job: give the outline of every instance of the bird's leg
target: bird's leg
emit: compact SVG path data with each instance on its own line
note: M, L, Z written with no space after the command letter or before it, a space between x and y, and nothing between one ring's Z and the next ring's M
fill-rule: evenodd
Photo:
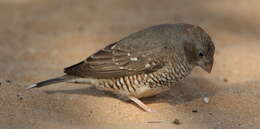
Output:
M133 101L134 102L145 111L148 112L157 112L155 110L151 109L141 101L137 98L130 96L129 95L129 99Z

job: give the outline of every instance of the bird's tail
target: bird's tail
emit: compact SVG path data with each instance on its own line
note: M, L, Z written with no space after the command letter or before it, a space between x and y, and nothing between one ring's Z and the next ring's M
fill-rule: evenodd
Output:
M33 84L27 87L26 89L38 88L49 85L58 83L65 82L69 81L75 78L75 77L67 75L63 75L65 76L58 77L43 81L36 83Z

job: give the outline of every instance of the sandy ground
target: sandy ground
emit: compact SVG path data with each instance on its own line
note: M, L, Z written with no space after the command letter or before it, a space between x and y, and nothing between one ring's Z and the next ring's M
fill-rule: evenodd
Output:
M260 28L260 2L256 0L247 1L243 0L220 0L216 1L202 0L166 0L162 1L152 0L133 0L129 1L117 0L38 0L0 0L0 111L0 129L87 129L91 128L104 129L114 129L121 128L128 129L143 128L210 129L260 129L260 123L260 78L260 46L259 42ZM25 91L26 85L49 78L62 75L64 68L84 59L92 53L110 43L114 42L131 33L152 25L166 23L177 23L184 22L199 25L209 32L215 42L216 48L215 63L212 73L208 74L199 69L195 69L192 74L177 87L154 97L142 100L150 107L158 111L157 113L150 113L144 112L131 103L123 101L110 94L99 91L92 87L73 84L60 84L35 90ZM206 104L201 101L203 96L211 97L210 103ZM148 123L152 121L157 121L157 123ZM178 120L179 122L172 122Z

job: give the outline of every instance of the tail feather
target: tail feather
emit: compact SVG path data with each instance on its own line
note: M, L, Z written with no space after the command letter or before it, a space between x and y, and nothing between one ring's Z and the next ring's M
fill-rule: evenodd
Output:
M59 83L68 81L74 78L70 76L65 75L60 77L50 79L48 80L42 81L31 85L26 88L27 89L38 88L49 85Z

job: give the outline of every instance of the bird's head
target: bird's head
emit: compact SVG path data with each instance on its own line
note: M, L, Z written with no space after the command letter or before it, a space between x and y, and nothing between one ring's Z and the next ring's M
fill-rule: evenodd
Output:
M186 35L183 41L184 41L184 50L186 57L190 63L196 66L198 66L200 67L209 73L211 72L214 61L214 57L215 47L213 42L208 34L201 28L197 26L194 26L189 28L188 27Z

